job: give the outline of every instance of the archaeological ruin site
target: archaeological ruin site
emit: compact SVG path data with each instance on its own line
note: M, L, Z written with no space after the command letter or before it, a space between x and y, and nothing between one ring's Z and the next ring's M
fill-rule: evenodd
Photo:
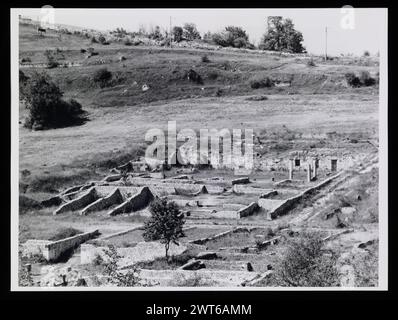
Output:
M201 38L190 39L185 31L179 40L176 28L172 39L155 28L154 34L127 31L123 29L107 32L60 24L46 25L39 31L37 21L22 15L18 18L19 34L19 174L18 251L18 284L22 287L91 287L174 288L209 287L213 288L334 287L377 287L379 283L379 86L379 55L322 55L283 51L246 44L229 46ZM183 146L177 152L186 161L147 160L145 150L151 142L145 140L146 131L155 128L166 129L168 121L176 121L178 129L188 128L198 132L202 129L252 129L252 142L253 154L253 169L242 173L222 164L199 164L191 160L198 155ZM56 110L49 115L37 101ZM31 96L46 90L47 98ZM281 21L268 19L269 26ZM226 157L221 147L220 158ZM55 113L62 111L62 119Z

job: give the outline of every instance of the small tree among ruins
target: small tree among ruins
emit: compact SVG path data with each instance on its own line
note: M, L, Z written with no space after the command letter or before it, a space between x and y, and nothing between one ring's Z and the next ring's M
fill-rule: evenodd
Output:
M160 241L165 247L165 256L168 261L169 256L168 254L171 242L172 243L179 245L177 241L179 238L185 236L182 229L185 222L184 217L175 202L169 202L165 199L155 199L150 206L151 218L145 223L143 236L146 241Z

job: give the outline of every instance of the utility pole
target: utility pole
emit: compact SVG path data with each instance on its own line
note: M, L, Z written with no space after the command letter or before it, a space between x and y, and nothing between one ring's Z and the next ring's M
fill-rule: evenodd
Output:
M325 61L327 61L327 27L325 27Z
M172 48L172 18L170 15L170 33L169 31L170 37L170 48Z

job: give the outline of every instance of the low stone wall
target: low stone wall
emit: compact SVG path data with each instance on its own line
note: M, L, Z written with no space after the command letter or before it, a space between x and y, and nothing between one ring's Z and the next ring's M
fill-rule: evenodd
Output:
M259 198L261 199L265 199L276 195L278 194L278 191L276 190L270 190L272 191L268 191L261 194Z
M91 187L89 190L79 197L66 203L62 205L56 210L55 210L53 214L56 215L64 212L71 211L75 211L83 208L94 201L98 198L95 188L96 187Z
M143 187L141 190L126 201L121 204L109 212L108 214L112 216L115 215L123 213L133 212L144 208L154 199L154 196L148 187Z
M208 193L207 189L205 185L194 185L190 186L179 186L174 187L175 191L175 193L179 195L194 196L201 194L205 194Z
M139 262L151 261L155 259L165 257L165 249L164 245L158 242L139 242L135 247L117 248L117 252L122 258L119 260L118 265L119 268L124 268L132 265ZM98 247L91 244L82 244L81 247L81 264L87 264L91 263L99 256L104 259L106 259L104 251L108 249L107 247ZM184 253L187 249L187 247L181 244L180 245L170 244L169 253L170 256L176 256Z
M256 229L260 229L257 227L236 227L234 228L215 235L209 237L198 239L193 240L189 241L189 243L198 244L198 245L202 245L209 241L215 240L229 235L237 232L245 231L250 232Z
M122 175L120 174L113 174L115 175L110 175L104 178L103 181L107 182L111 182L120 180L122 177Z
M195 282L198 286L207 287L238 287L243 286L255 279L260 277L261 274L255 272L243 271L205 270L207 269L193 270L154 270L142 269L140 272L140 277L145 280L156 285L164 287L176 287L185 286L189 287L191 283Z
M93 230L95 231L88 232L71 237L56 241L50 243L45 246L45 250L43 254L47 261L52 261L56 260L66 251L76 247L82 243L99 235L99 230Z
M248 205L249 206L244 207L237 212L238 217L240 218L252 215L253 213L259 209L257 202L253 202Z
M244 185L234 185L232 189L233 193L238 194L257 194L261 195L263 194L267 194L274 191L275 190L270 189L260 188L255 188L250 186Z
M99 235L98 230L92 231L80 234L67 238L56 241L42 240L29 240L23 244L23 252L22 254L26 256L38 254L42 255L47 261L55 261L66 252L76 247L82 243Z
M104 236L100 238L97 239L99 240L106 240L123 235L124 235L131 232L138 230L142 230L143 229L143 225L141 225L121 231L108 235Z
M115 204L119 204L123 202L123 197L119 189L117 188L107 196L99 199L90 204L83 209L80 214L85 215L90 212L103 210L106 209Z
M330 182L341 175L344 172L341 172L331 177L326 179L318 184L305 190L301 193L295 196L294 196L282 201L282 203L274 209L267 212L267 220L271 220L279 216L284 214L289 210L291 209L302 200L303 197L312 193L323 187ZM261 205L260 202L261 198L258 203Z
M43 253L45 250L45 246L52 242L49 240L41 240L31 239L26 241L26 242L22 244L22 256L25 257L31 257L36 255L40 256L41 254L43 257Z
M238 219L239 217L238 213L237 211L225 210L219 210L221 211L217 211L210 214L212 218L216 218L231 219Z
M248 177L243 177L241 178L235 179L231 181L232 185L245 184L251 183L250 182L250 181Z

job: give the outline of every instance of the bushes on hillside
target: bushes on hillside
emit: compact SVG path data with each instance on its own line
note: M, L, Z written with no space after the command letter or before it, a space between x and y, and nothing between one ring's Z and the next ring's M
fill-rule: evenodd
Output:
M307 62L306 65L309 67L315 67L316 65L313 59L314 58L310 58Z
M110 80L112 79L112 73L105 68L101 68L96 71L93 76L93 81L98 84L99 84L101 88L102 88L108 85Z
M103 45L107 43L107 42L106 38L102 35L101 34L98 38L98 40L102 45L103 43Z
M84 112L81 105L75 100L64 101L62 98L63 94L59 88L46 73L34 73L29 80L27 80L25 84L21 86L20 94L21 98L25 103L26 107L29 111L29 115L25 122L25 126L32 129L37 130L61 127L77 124L80 124L84 122Z
M375 84L376 84L376 79L371 77L369 72L367 71L362 71L359 77L354 73L350 72L345 74L345 77L348 85L352 87L371 86Z
M274 84L274 82L268 77L260 75L259 75L252 77L249 81L250 86L252 89L256 89L268 87L272 87Z
M223 32L217 33L212 34L211 37L214 43L223 47L247 48L253 48L254 46L249 43L248 34L247 36L246 31L239 27L231 26L227 26ZM210 37L207 34L206 37Z
M210 60L207 55L203 55L201 58L201 61L205 63L211 62L210 61Z
M359 78L361 83L365 86L370 86L375 84L376 82L376 80L369 75L371 74L367 71L362 71Z
M47 66L49 69L58 67L59 65L58 60L57 62L56 56L54 52L50 50L46 50L44 53L45 56L47 60Z
M350 72L348 73L346 73L345 76L347 83L352 87L359 87L361 83L359 77L357 77L354 73Z
M133 44L130 39L131 38L126 38L126 41L125 39L124 43L126 46L131 46Z
M197 29L195 24L193 23L185 23L183 27L183 38L189 41L195 40L197 39L201 39L201 37L199 32Z

